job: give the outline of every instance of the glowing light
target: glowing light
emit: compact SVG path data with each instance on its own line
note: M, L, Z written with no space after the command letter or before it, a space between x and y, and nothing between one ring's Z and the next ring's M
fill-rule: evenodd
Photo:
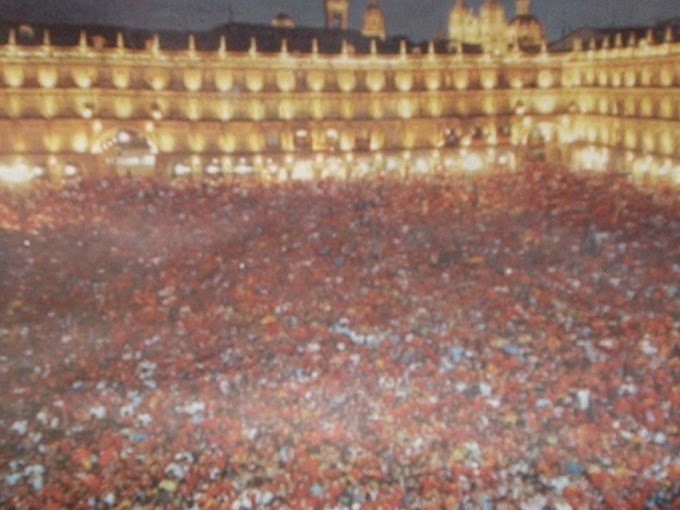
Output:
M453 82L456 89L461 90L466 89L469 84L469 76L467 72L462 72L462 71L454 74Z
M291 174L291 178L295 180L310 180L314 179L314 170L313 166L312 161L302 159L295 161Z
M20 185L26 183L42 174L36 170L41 167L34 167L32 168L23 162L18 162L10 165L0 165L0 179L6 183L12 185Z
M96 74L95 69L87 68L77 68L73 70L72 75L73 82L80 88L90 88L94 81Z
M605 170L609 162L609 151L603 148L589 147L580 152L580 164L584 169L592 171L600 171Z
M295 110L293 101L289 99L284 99L279 103L278 112L279 118L285 120L289 120L293 118L295 114Z
M119 89L124 89L128 88L130 81L130 74L128 69L124 68L112 68L112 82L115 87Z
M165 89L167 86L169 81L169 77L168 73L160 69L156 69L149 72L149 74L147 78L147 82L153 90L158 91Z
M238 161L233 170L235 174L240 175L248 175L253 174L255 170L253 165L249 163L246 159L242 157Z
M265 107L261 100L252 100L248 105L248 110L251 120L260 120L264 118L265 112Z
M217 162L211 162L204 167L204 172L208 175L214 176L219 174L222 172L221 168Z
M18 88L22 86L24 81L24 72L22 67L16 66L5 66L3 70L4 79L7 85L13 88Z
M417 173L421 173L422 174L427 173L430 169L430 165L427 159L423 157L420 157L415 159L413 168Z
M50 66L48 67L41 67L38 71L38 81L40 85L44 88L52 88L56 86L58 76L57 71L55 67Z
M283 92L290 92L294 90L296 85L296 80L295 73L291 70L279 70L276 75L276 81L278 89Z
M476 153L470 153L465 155L462 161L462 166L465 171L471 172L475 172L479 171L483 169L485 165L484 160L480 154Z
M232 89L234 80L232 72L227 70L220 69L215 71L215 86L219 92L224 92L228 91Z
M72 142L72 146L73 150L77 152L82 153L87 152L89 144L87 135L84 133L78 133L73 136Z
M133 106L132 102L130 98L124 97L116 97L114 104L114 110L117 117L123 119L129 118L132 114Z
M178 162L173 165L172 171L173 175L179 177L189 175L192 173L191 165L186 162Z
M515 75L510 78L509 82L511 87L515 89L521 89L523 86L523 80L521 75Z
M503 153L499 155L498 160L498 164L502 166L507 166L510 162L510 158L509 154L505 153Z
M343 92L349 92L353 91L356 86L356 76L354 72L350 71L345 71L337 73L337 80L338 88Z
M406 119L411 118L413 115L414 106L412 100L409 98L404 97L399 99L398 104L398 112L400 117Z
M369 71L366 76L366 85L369 90L373 92L377 92L383 90L386 83L385 74L380 71Z
M63 166L62 173L64 177L71 178L77 176L79 173L79 169L77 165L69 163L68 163Z
M185 115L188 119L193 120L197 120L201 118L202 112L202 102L195 98L191 98L186 105Z
M264 74L260 71L251 70L246 73L245 80L247 89L252 92L259 92L263 89L264 85Z
M441 76L439 72L435 71L431 71L426 74L425 79L425 85L428 91L434 91L438 90L441 86Z
M395 86L399 91L406 92L410 91L412 87L413 83L413 73L406 71L400 71L396 73L394 80L395 80Z
M495 70L491 70L482 72L480 80L482 87L487 90L492 89L497 86L497 75Z
M184 71L184 86L187 90L192 91L197 91L201 89L202 85L202 72L197 69L188 69Z
M325 72L318 70L312 70L307 73L306 81L307 85L310 91L318 92L322 91L325 85Z
M550 88L554 82L554 78L552 72L548 70L544 70L539 73L537 83L540 88Z
M551 95L552 96L544 96L540 97L537 103L537 110L541 113L545 114L553 112L555 108L556 101L556 97Z

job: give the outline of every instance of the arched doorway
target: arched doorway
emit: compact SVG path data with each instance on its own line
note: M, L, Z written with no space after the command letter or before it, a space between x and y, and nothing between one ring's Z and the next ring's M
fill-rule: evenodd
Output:
M145 135L126 129L119 129L114 133L110 134L94 147L94 152L99 154L102 162L106 168L118 175L145 175L155 171L157 148Z

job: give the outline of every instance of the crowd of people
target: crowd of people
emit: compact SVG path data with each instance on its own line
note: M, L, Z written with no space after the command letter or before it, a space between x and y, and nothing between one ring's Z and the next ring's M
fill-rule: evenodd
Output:
M18 509L374 509L467 510L680 509L680 197L675 190L643 191L618 175L585 175L533 162L520 171L472 176L431 176L404 181L388 179L278 183L230 182L163 184L136 178L108 179L22 194L0 194L0 379L4 394L0 417L0 507Z

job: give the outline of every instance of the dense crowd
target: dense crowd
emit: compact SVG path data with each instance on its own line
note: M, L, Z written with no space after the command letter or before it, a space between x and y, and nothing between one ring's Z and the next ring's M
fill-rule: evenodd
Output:
M680 197L675 190L643 191L619 176L585 176L537 163L515 173L394 180L297 182L264 185L250 182L161 184L139 179L104 180L23 194L0 194L0 382L4 391L0 415L0 507L22 509L372 509L471 510L680 509Z

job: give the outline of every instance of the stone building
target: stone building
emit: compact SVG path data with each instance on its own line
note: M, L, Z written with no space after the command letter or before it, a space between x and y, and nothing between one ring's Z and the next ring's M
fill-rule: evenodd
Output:
M202 33L148 32L106 27L77 27L1 24L0 35L0 178L16 182L40 176L58 182L80 172L83 178L109 172L147 172L163 177L190 173L191 177L249 175L273 179L388 172L450 171L508 167L525 158L539 158L598 171L620 171L680 181L680 46L672 30L619 33L593 41L572 37L570 47L552 51L546 47L525 49L496 37L494 52L467 44L451 50L431 43L421 48L406 41L365 37L357 30L227 24ZM483 20L500 24L505 19L496 2L487 1ZM460 0L455 7L461 14L467 6Z

